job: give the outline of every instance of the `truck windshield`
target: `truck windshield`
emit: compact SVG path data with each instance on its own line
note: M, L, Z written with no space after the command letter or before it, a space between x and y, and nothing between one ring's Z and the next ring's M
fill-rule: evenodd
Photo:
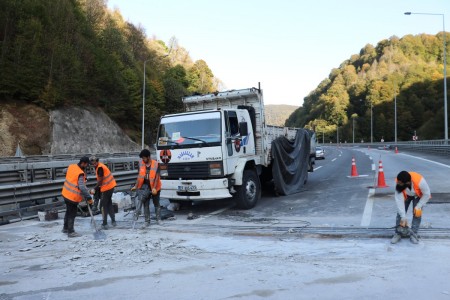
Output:
M162 119L161 122L158 133L158 146L170 146L191 147L195 145L202 146L208 146L212 144L220 144L221 141L220 112L211 112L209 113L202 113L167 117Z

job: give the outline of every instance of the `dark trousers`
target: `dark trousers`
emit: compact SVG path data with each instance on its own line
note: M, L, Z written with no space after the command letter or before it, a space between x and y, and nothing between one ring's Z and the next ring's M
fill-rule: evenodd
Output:
M111 222L115 222L115 216L114 209L112 203L112 197L114 190L114 188L110 189L101 193L101 208L103 220L103 225L107 225L107 217L109 214L111 221Z
M150 221L150 199L152 199L153 204L155 208L156 217L159 221L160 217L160 191L155 195L152 194L150 189L148 185L143 185L143 187L139 190L139 194L140 200L144 206L144 210L145 222L149 223Z
M409 207L412 201L413 207L413 211L420 199L419 197L410 196L409 195L405 201L405 212L407 212ZM412 223L411 225L411 229L413 232L417 234L421 223L421 217L417 217L413 215ZM396 227L397 229L399 225L401 220L401 218L400 216L397 212L396 223Z
M66 206L66 210L64 218L64 226L63 228L68 230L68 233L74 232L74 226L75 218L77 214L77 209L78 203L65 198L64 199Z

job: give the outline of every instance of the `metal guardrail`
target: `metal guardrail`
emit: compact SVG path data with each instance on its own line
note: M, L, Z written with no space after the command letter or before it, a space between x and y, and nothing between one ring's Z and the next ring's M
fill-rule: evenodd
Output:
M61 192L65 176L65 169L71 164L79 162L79 158L84 155L62 155L58 156L42 156L6 158L0 158L0 219L9 213L13 214L25 207L38 206L44 203L62 202ZM117 183L116 191L120 191L127 190L135 181L137 176L139 165L139 160L138 153L116 153L112 154L96 154L100 161L106 164L113 174ZM95 171L93 167L88 167L87 172L88 181L87 186L95 186Z
M440 155L450 157L450 141L442 140L426 140L422 141L413 141L401 142L393 143L395 142L371 143L340 143L339 146L346 147L351 147L355 146L362 147L368 147L382 149L391 150L395 150L395 146L399 151L404 150L421 152ZM324 146L331 145L338 146L334 143L330 144L324 144Z

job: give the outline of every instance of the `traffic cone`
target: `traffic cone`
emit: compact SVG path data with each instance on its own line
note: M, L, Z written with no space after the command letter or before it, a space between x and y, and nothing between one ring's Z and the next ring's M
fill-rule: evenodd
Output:
M381 159L379 162L379 163L378 182L376 188L382 188L389 187L386 185L385 178L382 163Z
M358 174L356 166L355 158L353 156L352 158L352 162L351 173L351 177L358 177Z
M395 147L395 154L396 154L400 153L398 151L398 149L399 148Z

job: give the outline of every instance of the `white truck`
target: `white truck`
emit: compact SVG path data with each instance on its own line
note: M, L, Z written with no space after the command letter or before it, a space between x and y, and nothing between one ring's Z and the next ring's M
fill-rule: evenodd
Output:
M172 201L198 201L233 198L239 208L248 209L254 207L261 196L261 179L264 174L270 173L272 159L271 152L272 141L281 136L294 140L298 129L285 127L271 126L265 124L263 96L260 88L240 89L204 95L186 97L182 99L187 112L167 115L161 117L156 144L157 158L160 165L160 174L162 182L161 196ZM314 159L308 148L308 159L302 163L309 172L313 170Z

